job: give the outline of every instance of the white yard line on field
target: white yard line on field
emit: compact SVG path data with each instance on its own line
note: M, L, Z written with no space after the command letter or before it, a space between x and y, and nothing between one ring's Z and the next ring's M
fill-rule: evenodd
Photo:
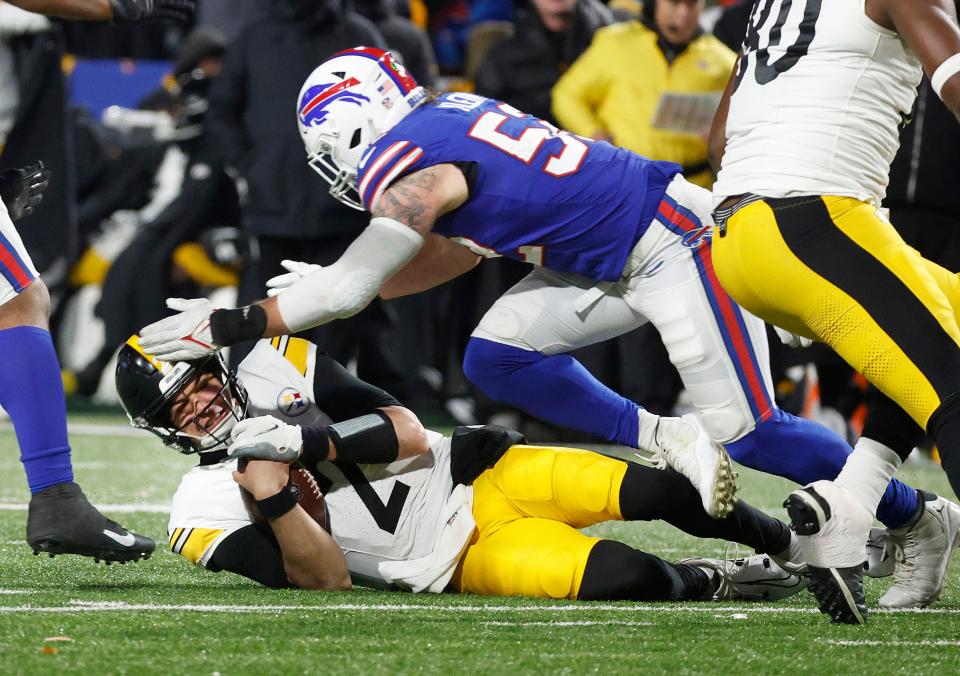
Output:
M935 639L917 640L828 640L820 641L825 644L847 647L872 647L907 646L942 647L956 647L960 646L960 640Z
M455 605L441 606L419 603L386 604L382 603L343 603L322 605L282 604L255 605L209 604L135 604L122 602L84 601L74 600L62 606L0 606L0 614L23 613L151 612L251 613L308 612L358 611L363 612L395 612L400 613L419 612L452 614L491 613L512 613L545 612L571 614L601 612L628 613L689 613L700 614L735 613L739 616L746 614L819 614L816 608L763 606L751 607L698 604L665 606L618 604L519 605ZM910 611L873 611L882 614L897 614L908 613L936 615L949 615L960 614L960 609L935 608Z

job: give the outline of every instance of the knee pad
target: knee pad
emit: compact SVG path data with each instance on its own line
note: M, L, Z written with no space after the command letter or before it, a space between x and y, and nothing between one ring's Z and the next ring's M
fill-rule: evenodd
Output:
M726 444L750 435L756 428L755 421L750 413L731 401L724 404L707 408L697 407L697 414L707 431L713 439Z
M512 296L508 294L498 299L482 318L472 333L472 337L482 339L525 350L539 352L547 355L568 352L573 347L556 334L555 324L559 320L551 313L546 311L544 306L545 300L536 294L526 294L521 297Z
M538 338L538 334L545 331L537 331L538 318L542 315L546 301L540 293L528 293L513 295L508 291L505 295L500 297L484 315L472 333L472 336L528 350L543 350L546 345L553 343L552 332L546 331L544 336Z
M516 344L524 328L520 315L513 308L507 307L502 298L497 304L486 312L479 322L472 335L484 339L510 344Z

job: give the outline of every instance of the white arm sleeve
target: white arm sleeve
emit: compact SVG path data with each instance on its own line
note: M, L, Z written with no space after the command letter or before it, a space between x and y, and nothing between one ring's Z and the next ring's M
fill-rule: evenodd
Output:
M936 70L931 77L931 85L936 94L942 99L942 90L947 80L960 71L960 53L956 53L946 59Z
M384 282L405 266L423 246L423 237L406 225L388 217L375 217L335 263L310 273L277 295L279 312L284 323L293 333L341 318L352 316L368 305L376 296Z

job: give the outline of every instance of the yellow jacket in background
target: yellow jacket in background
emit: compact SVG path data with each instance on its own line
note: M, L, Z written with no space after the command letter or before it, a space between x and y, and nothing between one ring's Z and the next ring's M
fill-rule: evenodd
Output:
M673 161L691 169L700 167L687 175L688 180L706 187L712 184L712 174L705 166L707 159L707 141L699 135L654 129L651 125L661 95L665 93L701 93L722 91L726 85L737 55L711 35L705 34L698 37L669 65L657 43L657 34L636 20L604 27L597 31L590 46L559 80L552 92L552 110L561 127L580 135L592 137L605 133L616 144L655 160Z

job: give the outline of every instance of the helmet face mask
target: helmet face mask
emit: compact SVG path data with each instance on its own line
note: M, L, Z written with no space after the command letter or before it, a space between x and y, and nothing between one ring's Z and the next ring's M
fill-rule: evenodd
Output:
M357 172L348 168L342 168L336 164L330 155L319 153L308 157L308 165L331 186L329 191L331 195L346 205L358 210L364 210L361 202L356 180Z
M363 210L356 183L361 160L371 145L399 122L425 99L426 93L394 58L390 53L374 48L358 47L336 54L321 65L306 79L298 98L297 117L309 164L330 186L331 195L352 208Z
M245 417L248 398L245 390L234 375L227 368L219 352L194 362L163 362L144 352L135 335L121 349L117 362L116 383L122 404L133 426L149 431L161 439L164 444L184 454L201 453L225 449L230 440L230 432L236 424ZM209 388L193 388L193 392L184 394L191 384L200 382L206 374L206 383L217 382L219 386L216 393L208 399L198 412L178 425L173 419L174 407L182 405L189 406L190 402Z
M245 416L246 393L232 375L219 363L215 362L210 366L219 367L214 371L198 369L177 386L177 392L170 401L171 407L168 415L178 448L186 447L192 452L203 452L222 449L229 445L230 433L235 425ZM206 383L216 382L219 386L214 395L210 397L195 414L178 422L177 408L182 407L185 412L192 411L194 399L201 396L196 387L190 395L184 392L194 383L201 383L205 374L211 374ZM208 388L200 387L199 392L209 392Z

